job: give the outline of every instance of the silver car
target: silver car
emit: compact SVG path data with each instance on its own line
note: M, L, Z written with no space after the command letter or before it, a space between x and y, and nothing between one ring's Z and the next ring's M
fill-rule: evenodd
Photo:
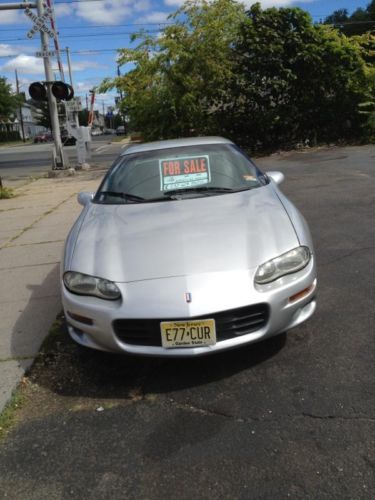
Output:
M280 172L262 173L246 155L231 141L217 137L202 137L132 145L116 161L105 177L96 193L79 193L78 200L84 207L67 239L62 267L62 300L70 334L79 344L96 349L142 355L182 357L205 355L251 343L285 332L307 320L316 308L316 271L314 251L309 229L303 217L277 187L284 177Z

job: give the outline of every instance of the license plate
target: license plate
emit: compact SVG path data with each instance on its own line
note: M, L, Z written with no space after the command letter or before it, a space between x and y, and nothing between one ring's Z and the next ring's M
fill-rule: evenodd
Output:
M182 321L160 322L161 332L162 346L166 348L173 348L196 347L208 346L216 344L216 338L215 319L207 319L205 320Z

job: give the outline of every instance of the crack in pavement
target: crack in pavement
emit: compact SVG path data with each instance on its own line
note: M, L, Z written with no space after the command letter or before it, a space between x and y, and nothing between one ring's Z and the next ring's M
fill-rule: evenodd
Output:
M24 243L12 245L8 245L6 248L22 247L27 246L41 245L48 244L56 243L60 243L66 241L63 239L60 239L56 240L51 240L39 242L31 243Z
M29 268L46 266L59 264L61 262L59 261L54 261L56 262L51 262L34 264L26 265L12 266L11 268L7 267L1 268L3 267L0 267L0 271L13 270L18 269Z
M325 262L319 262L319 267L324 266L325 266L337 263L337 262L345 259L350 257L359 252L373 250L375 250L375 246L371 246L369 247L365 247L357 249L354 250L347 254L345 254L333 260L332 260Z
M207 416L215 416L229 419L239 423L270 422L278 421L285 418L292 419L300 419L309 418L317 420L325 420L362 421L375 423L375 417L371 417L366 415L355 415L351 416L335 415L327 414L329 415L321 415L305 412L301 412L301 414L294 414L280 415L276 417L240 417L236 415L215 410L202 408L192 405L180 403L172 399L169 399L169 403L174 407L178 409Z
M11 238L1 245L0 246L0 250L15 245L11 245L11 244L26 232L31 229L39 222L45 217L51 214L57 210L57 209L76 195L76 193L74 192L61 202L59 203L55 206L45 212L35 219L33 223L28 226L24 228L17 234Z

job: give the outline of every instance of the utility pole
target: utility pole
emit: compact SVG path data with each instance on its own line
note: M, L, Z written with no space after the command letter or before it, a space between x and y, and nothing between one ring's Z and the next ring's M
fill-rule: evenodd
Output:
M50 113L52 129L55 147L54 164L54 169L63 169L68 167L67 163L64 156L61 139L58 115L57 101L52 93L51 85L54 79L50 58L48 54L49 46L49 35L43 31L40 31L42 51L47 85L47 96ZM42 0L37 0L37 8L38 16L41 17L44 15L44 5Z
M53 169L62 169L68 167L63 151L60 133L60 129L58 117L57 102L52 92L53 76L49 52L49 36L54 38L57 36L55 32L49 30L44 21L53 14L52 8L48 7L46 11L42 0L36 0L36 2L0 3L0 10L14 10L19 9L24 10L26 15L34 22L32 29L26 34L30 40L39 30L41 38L41 50L44 63L48 102L54 139ZM34 15L30 9L37 8L38 16Z
M67 60L68 64L69 77L70 81L70 84L73 88L73 83L72 74L71 65L70 52L70 48L68 47L66 47Z
M20 100L19 107L20 119L22 134L22 138L23 142L26 142L25 135L23 118L22 107L22 103ZM16 84L16 89L18 97L20 97L19 83L17 69L15 70Z
M121 114L123 121L124 132L125 134L127 133L126 128L126 123L125 114L121 113ZM117 74L119 78L121 76L120 69L120 65L117 65ZM122 102L123 98L123 94L121 89L119 89L120 99Z

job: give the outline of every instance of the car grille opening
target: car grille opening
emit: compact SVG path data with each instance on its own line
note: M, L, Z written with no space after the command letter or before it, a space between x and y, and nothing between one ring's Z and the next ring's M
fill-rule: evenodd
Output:
M206 315L186 318L139 319L118 319L113 322L113 326L115 333L119 340L128 344L144 346L161 346L160 322L165 321L177 321L205 319L214 319L216 324L217 342L233 338L257 331L265 326L269 317L269 308L267 304L258 304Z

